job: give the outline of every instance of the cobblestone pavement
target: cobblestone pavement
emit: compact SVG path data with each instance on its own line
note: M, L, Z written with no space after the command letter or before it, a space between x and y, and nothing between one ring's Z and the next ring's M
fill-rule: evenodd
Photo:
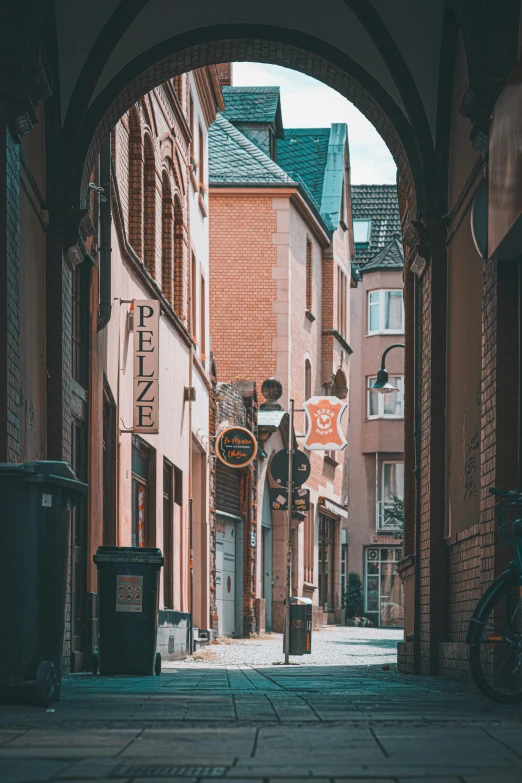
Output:
M297 783L304 780L323 783L509 783L522 780L522 706L504 707L486 701L473 688L437 678L402 676L395 668L369 664L372 647L379 650L390 637L344 629L328 629L317 635L312 665L302 658L299 666L220 663L217 656L262 655L256 641L215 646L219 651L213 661L182 662L166 669L160 678L71 676L63 683L62 698L52 713L27 705L0 706L0 783L76 782L149 783L202 783L221 778L239 783ZM329 665L319 660L320 642L325 644L325 661L335 660L344 639L352 645L371 649L358 657L366 665ZM281 642L277 639L267 641L267 646Z
M404 638L402 629L347 628L332 626L328 626L319 631L314 631L312 637L312 653L304 657L291 657L291 662L309 665L348 665L395 664L396 658L397 642ZM264 634L260 639L236 640L227 640L209 646L195 656L196 663L199 658L211 664L262 665L271 665L284 660L282 634Z

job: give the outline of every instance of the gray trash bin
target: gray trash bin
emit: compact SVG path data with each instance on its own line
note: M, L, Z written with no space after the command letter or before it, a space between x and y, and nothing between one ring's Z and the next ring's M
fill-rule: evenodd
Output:
M290 597L290 632L289 655L298 655L311 654L312 618L312 600L308 598Z
M71 511L82 496L87 494L87 485L77 480L69 464L55 461L40 461L20 464L0 463L0 486L3 560L0 572L0 590L2 597L0 612L0 690L10 700L13 689L31 688L34 701L41 706L48 706L60 698L65 617L65 606Z

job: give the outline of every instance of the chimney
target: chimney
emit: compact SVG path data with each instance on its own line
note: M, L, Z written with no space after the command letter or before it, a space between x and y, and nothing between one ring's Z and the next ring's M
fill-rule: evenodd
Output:
M223 63L217 65L217 70L220 83L221 86L232 86L232 63Z

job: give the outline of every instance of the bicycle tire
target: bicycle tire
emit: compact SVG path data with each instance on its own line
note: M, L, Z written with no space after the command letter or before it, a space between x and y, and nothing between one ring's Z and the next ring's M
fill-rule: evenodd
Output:
M512 570L509 574L502 575L491 587L488 591L489 595L474 617L477 629L477 638L470 644L469 655L470 671L477 688L488 698L499 703L516 703L522 701L522 672L519 678L520 688L517 692L505 692L491 685L491 677L487 674L486 669L491 667L491 643L485 639L488 632L488 623L496 607L501 611L503 605L509 607L509 600L511 596L518 602L515 611L522 615L522 605L520 601L517 571ZM516 620L522 630L522 616ZM493 646L494 653L498 643L494 641Z

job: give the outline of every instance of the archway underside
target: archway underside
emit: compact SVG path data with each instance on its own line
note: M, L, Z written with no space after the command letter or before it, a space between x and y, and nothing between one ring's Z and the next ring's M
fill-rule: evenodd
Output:
M246 61L275 64L295 70L319 80L334 89L350 101L372 123L387 145L397 165L400 191L404 198L402 213L403 225L416 215L419 206L417 193L421 192L414 171L419 171L412 140L402 139L391 117L366 87L344 68L321 55L295 45L257 38L237 38L216 40L190 46L168 54L134 75L136 64L120 74L121 86L113 83L96 99L89 109L77 155L74 180L80 185L80 203L86 203L87 184L103 140L125 112L143 96L162 83L184 72L225 62ZM403 124L409 127L401 114Z

